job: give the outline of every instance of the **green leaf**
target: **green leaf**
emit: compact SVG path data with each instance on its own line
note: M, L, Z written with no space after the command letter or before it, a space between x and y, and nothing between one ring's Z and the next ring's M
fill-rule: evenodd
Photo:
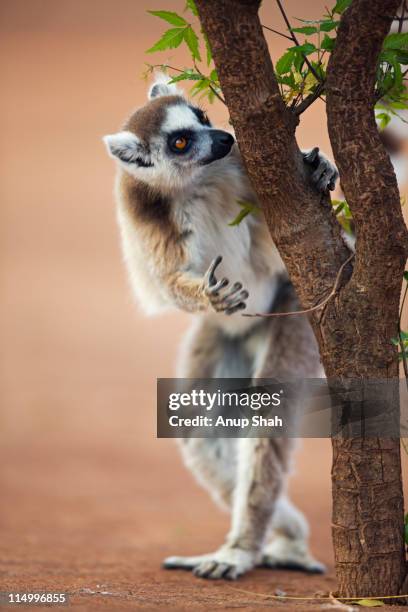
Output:
M364 607L377 607L384 606L383 602L377 599L359 599L361 600L352 601L353 605L358 605Z
M165 11L153 11L149 10L147 12L164 20L173 25L178 26L187 26L187 21L182 17L175 12Z
M314 34L318 32L318 30L316 27L312 26L304 26L306 27L295 28L291 28L291 31L303 34L308 35Z
M395 338L391 338L391 343L395 346L399 346L400 342L398 337L393 337Z
M185 80L201 80L202 76L192 70L185 70L185 71L173 77L172 78L169 82L169 84L170 84Z
M208 92L205 92L204 90L209 88L210 83L209 79L205 77L201 77L201 78L192 88L190 92L192 96L196 96L198 93L202 93L204 91L204 96L206 93L208 96Z
M394 109L397 109L404 110L408 109L408 105L406 102L400 101L391 101L389 104L390 107Z
M211 89L209 89L207 93L207 97L210 104L214 104L212 103L214 102L216 97L214 91Z
M394 33L387 35L384 41L383 46L383 50L408 50L408 33Z
M396 53L396 57L397 61L401 64L406 65L408 64L408 51L401 50L397 50Z
M308 55L316 51L316 47L313 43L307 42L303 43L305 44L295 46L290 48L290 50L296 50L303 54L304 55Z
M319 63L315 61L312 61L311 63L315 71L319 76L322 79L320 80L324 80L326 77L325 65Z
M152 53L178 47L184 41L184 36L185 28L173 28L168 30L162 35L161 39L157 42L151 48L147 50L147 53Z
M290 49L277 61L276 66L276 71L278 75L284 74L290 72L295 56L294 51Z
M218 84L219 80L217 70L215 69L213 69L210 74L210 78L213 82Z
M244 218L248 216L249 214L254 213L259 211L259 207L256 205L254 203L242 200L237 200L238 205L241 206L241 210L238 214L235 219L227 224L230 226L236 226L240 224Z
M198 16L198 10L197 8L194 0L187 0L185 10L189 10L192 12L194 16Z
M351 5L352 1L353 0L338 0L333 10L334 13L341 14Z
M195 32L191 26L184 29L184 39L188 46L190 50L193 60L201 61L201 58L199 50L199 41L197 36Z
M332 38L330 38L326 33L325 35L322 42L321 43L321 49L331 51L334 49L336 40Z
M344 208L345 204L346 203L342 202L334 209L334 214L337 216Z
M250 211L245 209L244 209L240 211L234 220L228 223L229 226L237 226L242 222L244 218L250 214Z
M294 18L298 21L303 22L301 23L312 24L318 24L323 23L328 20L327 19L319 20L307 20L300 18Z
M206 59L207 65L208 67L211 63L212 59L212 53L209 41L207 36L205 32L202 29L202 35L204 40L206 51Z
M338 21L329 20L320 24L320 30L324 32L328 32L333 30L338 27L338 26L340 22Z
M376 119L378 123L379 128L381 131L385 129L391 120L391 115L385 112L383 112L381 113L376 114Z
M408 282L408 271L404 271L403 276L404 280Z
M293 73L291 73L286 76L283 76L276 74L277 81L282 84L286 85L292 88L296 85L295 84Z

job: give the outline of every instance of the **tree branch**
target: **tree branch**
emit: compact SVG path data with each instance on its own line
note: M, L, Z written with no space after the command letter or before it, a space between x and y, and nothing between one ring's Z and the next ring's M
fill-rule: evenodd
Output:
M287 39L288 40L293 41L293 38L283 33L263 24L262 27L267 30L276 34Z
M320 98L324 90L324 82L321 82L317 87L314 93L310 94L304 99L303 99L301 103L294 107L293 111L297 117L304 112L316 99Z
M393 290L398 292L408 250L408 236L401 210L398 186L392 165L379 136L373 109L377 61L383 41L389 30L392 19L386 16L394 14L399 4L399 0L355 0L344 15L339 28L336 45L328 65L326 88L329 133L344 192L355 222L357 235L357 249L355 271L353 282L378 296L378 291L389 294ZM402 272L395 276L396 267Z

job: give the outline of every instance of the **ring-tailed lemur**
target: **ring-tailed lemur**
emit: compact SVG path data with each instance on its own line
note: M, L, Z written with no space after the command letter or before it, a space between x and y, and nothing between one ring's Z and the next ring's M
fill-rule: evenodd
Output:
M265 312L273 308L293 310L299 306L286 277L284 265L272 241L262 214L248 216L236 227L227 224L237 215L237 200L257 202L243 167L234 137L228 132L213 128L205 113L189 101L175 87L160 79L151 86L148 103L132 114L120 132L104 138L109 153L118 163L116 190L117 208L124 255L134 292L150 314L170 305L197 315L184 343L177 375L189 379L220 377L286 378L295 372L298 377L322 377L317 347L306 317L258 319L242 317L240 311L246 306L249 312ZM231 529L223 546L213 553L194 557L170 557L163 562L166 568L189 568L200 577L233 579L259 564L271 567L291 566L310 571L323 571L323 566L310 555L308 548L308 527L305 518L290 502L286 494L286 483L292 448L290 439L185 439L179 441L186 464L217 500L232 509ZM337 170L317 149L304 153L305 170L318 190L333 189Z

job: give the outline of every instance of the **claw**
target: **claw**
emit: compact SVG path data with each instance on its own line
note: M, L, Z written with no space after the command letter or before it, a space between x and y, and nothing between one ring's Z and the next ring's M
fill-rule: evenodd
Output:
M208 561L194 568L193 573L195 575L198 577L204 578L212 580L222 579L233 580L237 579L240 573L237 567L228 563L222 562L212 561Z
M216 282L216 284L212 285L210 289L210 293L214 295L215 294L219 291L225 287L229 284L229 280L226 278L224 278L220 281Z
M220 563L213 569L211 573L211 574L207 576L212 579L218 579L222 578L227 574L231 567L229 564L225 563Z
M222 257L223 256L219 255L212 261L207 271L205 276L207 280L209 286L216 284L215 271L222 261Z
M238 282L235 282L231 290L225 297L228 298L231 296L232 296L237 293L241 288L242 290L242 283Z
M230 307L225 310L225 314L229 315L233 314L239 310L245 309L246 308L246 304L243 302L239 302L236 306Z
M249 295L248 291L244 290L242 290L237 296L236 291L234 295L228 294L223 300L223 302L227 308L229 308L241 302L246 300L249 296Z
M202 564L198 565L193 571L193 574L199 577L207 578L216 567L218 562L214 561L207 561Z

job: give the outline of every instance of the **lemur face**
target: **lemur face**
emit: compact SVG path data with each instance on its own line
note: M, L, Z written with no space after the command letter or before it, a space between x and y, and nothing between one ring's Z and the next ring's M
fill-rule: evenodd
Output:
M150 90L148 103L132 115L125 124L123 130L115 134L103 137L109 154L118 161L122 168L140 180L155 186L167 188L182 187L196 176L204 166L224 157L229 153L234 143L234 137L227 132L212 128L210 121L202 110L189 102L174 85L167 85L162 79L153 84Z

